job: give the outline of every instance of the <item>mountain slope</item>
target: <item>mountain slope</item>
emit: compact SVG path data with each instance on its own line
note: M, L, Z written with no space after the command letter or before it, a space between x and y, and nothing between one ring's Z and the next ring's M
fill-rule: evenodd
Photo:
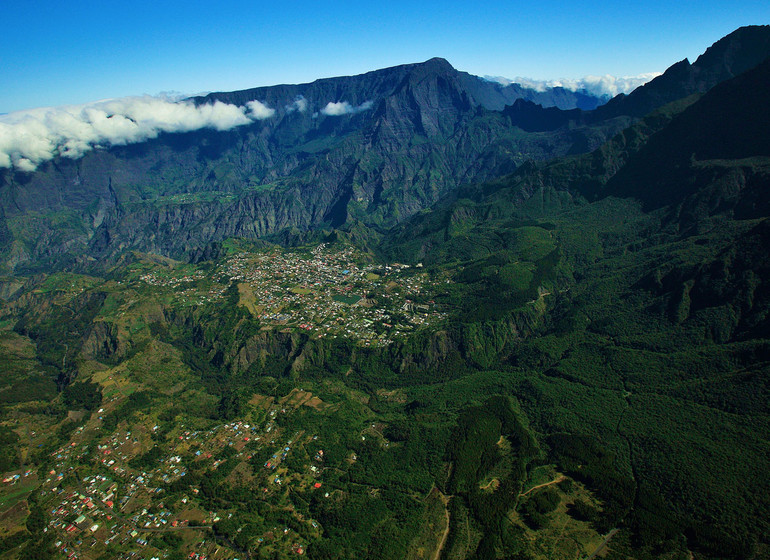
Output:
M766 158L770 156L770 112L766 103L766 93L770 87L770 59L745 74L716 86L697 103L687 109L664 130L654 136L607 185L604 193L622 196L633 196L642 200L648 209L674 204L679 205L681 214L730 212L743 219L767 215L770 210L766 201L767 175ZM718 191L704 186L719 184ZM691 220L697 220L700 216L694 215Z
M643 116L656 108L680 98L697 93L703 93L722 81L732 78L756 66L769 56L770 46L770 25L741 27L715 43L710 47L692 63L685 59L669 68L665 73L627 95L619 95L596 112L604 118L624 114L636 116Z
M178 257L229 237L260 237L296 228L301 231L357 223L384 230L421 211L459 187L506 174L528 160L546 160L556 156L583 153L596 148L651 106L702 90L770 54L769 27L741 28L717 43L684 70L675 66L649 85L594 111L539 109L534 101L571 106L579 101L562 91L538 92L492 83L455 70L443 59L385 69L358 76L216 94L195 101L199 103L216 100L241 104L258 99L274 109L274 117L227 131L202 130L181 134L166 134L148 142L93 151L77 161L59 157L32 174L0 170L0 195L3 260L6 272L43 269L83 260L86 252L102 259L130 248ZM502 111L494 110L514 101Z
M625 526L631 546L617 543L617 552L651 558L666 553L706 558L763 558L766 554L766 481L754 474L769 469L765 432L768 422L770 291L766 246L770 241L770 209L765 203L770 186L770 138L766 100L770 61L708 91L656 111L591 154L525 166L506 178L462 189L438 207L397 227L382 249L389 259L421 260L426 265L458 271L457 282L440 299L454 304L466 329L473 325L478 341L464 343L476 364L504 363L513 369L511 375L526 378L513 390L537 431L549 435L550 459L603 494L602 532ZM493 334L497 320L537 309L546 311L533 336L495 346Z
M393 232L397 239L409 239L409 246L416 247L420 239L427 243L413 259L425 256L432 244L451 238L452 222L462 217L468 227L489 220L545 218L572 205L609 196L639 199L647 211L665 208L683 232L706 228L710 217L715 214L744 219L753 219L770 215L766 200L768 158L770 154L770 113L766 106L765 93L770 85L770 59L753 69L721 84L701 97L691 96L652 113L592 153L547 163L523 166L512 175L484 184L460 189L447 197L433 213L422 215Z
M298 220L332 221L352 206L346 195L313 198L300 181L266 193L198 192L126 201L118 183L108 183L100 199L77 201L99 221L99 237L86 241L105 253L124 242L195 248L195 264L126 251L114 265L92 266L92 276L67 272L4 280L0 314L0 356L8 369L0 387L4 468L26 459L49 480L20 488L31 499L11 523L18 537L1 543L31 557L51 539L113 558L117 551L106 538L80 539L68 501L98 472L119 482L114 493L142 492L109 527L123 533L127 554L261 553L293 558L306 548L310 557L405 558L444 554L452 558L582 559L608 541L612 557L758 560L768 556L770 469L770 260L765 249L770 241L770 130L766 100L770 61L706 91L654 110L590 153L523 165L509 175L459 187L384 233L380 261L349 244L350 239L378 240L358 221L347 232L316 232L311 244L289 250L235 239L202 247L198 243L242 230L250 235ZM400 150L411 139L398 122L437 138L474 138L452 124L473 113L468 129L477 131L503 117L472 107L455 82L428 71L410 74L376 107L380 141ZM193 536L134 543L133 526L157 523L156 513L180 523ZM56 222L87 238L72 215L60 212ZM18 211L4 216L12 234L25 224ZM329 148L325 165L342 165ZM529 133L528 146L550 137ZM187 520L201 518L211 525L185 526ZM146 145L132 153L149 161Z
M371 225L391 225L424 208L460 184L494 176L528 158L546 158L565 153L575 144L598 143L621 126L622 119L590 133L587 141L579 129L538 137L523 134L487 107L499 107L525 93L544 103L544 94L494 84L457 71L441 58L424 63L397 67L348 78L329 79L298 86L278 86L210 96L197 102L216 100L242 104L257 98L275 109L274 117L225 132L205 130L182 134L167 134L145 143L94 151L75 161L64 158L45 164L34 174L0 171L0 200L17 241L6 260L12 268L22 262L66 259L65 253L77 254L89 246L102 254L128 247L179 255L189 248L235 236L261 236L292 227L338 226L354 218ZM28 235L27 230L33 227L43 234Z

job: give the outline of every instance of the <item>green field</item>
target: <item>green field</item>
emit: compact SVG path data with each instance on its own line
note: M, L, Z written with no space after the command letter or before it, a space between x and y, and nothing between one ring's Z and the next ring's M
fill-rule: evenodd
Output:
M349 305L353 305L357 303L357 302L361 300L361 296L357 295L351 295L347 296L339 295L335 295L331 297L335 301Z

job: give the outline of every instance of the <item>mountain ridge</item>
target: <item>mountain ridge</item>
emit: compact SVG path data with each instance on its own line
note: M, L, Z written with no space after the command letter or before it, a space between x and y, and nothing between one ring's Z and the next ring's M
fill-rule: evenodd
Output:
M474 105L473 96L440 61L387 83L390 95L346 116L285 112L279 135L264 123L229 131L164 136L152 142L97 152L76 162L58 162L0 187L0 247L7 258L39 265L35 275L0 277L0 361L7 365L0 383L0 464L21 479L37 470L16 518L5 522L18 531L0 546L31 559L50 542L103 557L134 553L181 558L196 554L259 555L398 559L436 555L454 558L581 559L610 542L612 557L758 560L768 556L770 471L770 256L770 108L770 59L703 92L693 90L689 66L677 66L641 100L691 92L638 118L629 115L587 124L588 112L549 110L523 99L501 112ZM159 517L189 533L170 532L135 541L140 523L160 528ZM108 498L126 508L113 524L93 528ZM331 111L362 108L364 94ZM44 178L63 179L61 189L40 187ZM107 530L124 536L110 544Z
M465 88L475 93L473 97L474 104L492 110L500 110L520 97L549 106L558 106L562 108L595 108L601 101L583 93L577 93L561 88L552 88L546 92L541 92L515 84L504 86L455 69L445 58L434 57L423 62L403 64L376 70L353 76L325 78L302 84L281 84L274 86L264 86L229 92L215 92L192 98L198 104L219 101L242 106L251 101L257 100L264 101L280 112L287 109L297 96L324 97L329 102L342 101L340 95L351 95L350 103L356 105L387 95L408 75L420 80L430 75L457 76ZM374 83L362 92L348 93L355 82L369 82Z
M673 65L661 75L627 95L618 95L597 111L604 119L622 113L640 117L665 104L695 93L703 93L718 83L742 73L754 67L767 58L770 51L770 25L746 26L739 28L713 44L691 64L687 58Z
M337 226L351 219L362 219L371 225L392 224L427 206L458 184L492 176L500 165L511 166L508 147L497 147L501 139L511 138L520 153L542 158L565 152L580 132L561 133L545 139L521 137L499 115L480 106L464 84L468 82L494 93L500 88L454 71L448 63L435 61L429 65L398 67L398 72L379 71L365 89L342 94L337 89L350 80L361 81L361 77L322 80L307 87L320 87L320 103L308 98L306 111L286 109L296 102L296 90L276 89L262 101L277 106L276 117L226 131L203 130L184 134L164 134L148 142L93 151L75 161L64 158L43 165L35 174L0 171L0 200L11 224L31 212L73 212L83 217L72 216L72 243L110 251L126 247L177 254L189 247L174 232L196 230L192 244L221 240L226 235L262 236L289 227ZM32 261L44 253L51 254L50 242L64 233L51 231L26 241L7 262ZM191 209L189 203L176 206L170 226L166 210L148 210L152 199L167 207L175 199L199 200L209 208ZM321 103L347 103L354 109L350 114L322 114ZM224 227L211 229L194 216L218 211ZM223 100L248 102L254 92L248 89L243 98ZM226 206L234 194L242 200L232 207ZM377 100L372 91L385 91L388 95ZM248 210L240 219L233 212ZM595 143L607 134L600 131ZM206 201L213 196L220 202Z
M701 89L717 79L770 54L769 26L742 28L719 41L693 65L680 64L628 96L621 96L596 110L537 108L535 92L527 100L515 86L504 87L455 70L446 60L438 58L350 77L326 78L307 84L259 88L196 98L195 103L218 100L233 103L263 102L276 111L273 117L224 131L206 129L185 133L166 133L146 142L95 150L76 160L62 158L43 164L35 174L0 170L0 204L10 235L3 235L5 271L82 259L86 251L102 258L130 249L178 256L232 236L261 237L295 227L302 231L359 222L382 232L425 209L458 187L500 177L528 160L538 161L593 150L634 121L641 106Z

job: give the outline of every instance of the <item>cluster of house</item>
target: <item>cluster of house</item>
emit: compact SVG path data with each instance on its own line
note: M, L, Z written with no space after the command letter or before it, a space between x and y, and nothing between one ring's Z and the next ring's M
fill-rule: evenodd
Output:
M181 425L181 431L168 440L168 447L152 467L144 471L130 467L130 461L142 452L142 438L126 429L103 438L89 446L80 435L84 428L76 430L74 441L53 452L54 465L43 485L41 495L48 504L49 522L46 530L55 535L57 548L68 557L75 559L101 554L105 547L113 543L123 548L122 558L141 558L141 551L149 546L152 533L190 528L210 527L220 519L217 513L200 510L195 497L200 491L192 487L188 494L171 500L172 506L163 505L167 485L186 475L185 466L190 461L210 460L210 468L217 469L226 459L217 456L227 447L234 449L226 455L248 461L256 449L274 445L278 447L264 467L273 470L277 469L292 450L296 435L284 442L279 441L275 421L276 414L287 409L278 408L270 411L263 428L241 421L221 424L207 430L187 430ZM297 554L304 554L304 545L297 544L296 535L287 535L287 545ZM273 484L279 486L287 472L284 467L271 477ZM194 523L185 517L196 511ZM321 472L313 466L316 479ZM203 552L196 552L201 559L207 555ZM315 460L322 458L323 452L319 451ZM151 431L156 432L160 426L154 426ZM315 488L321 488L320 482L316 482ZM23 477L20 473L9 478Z
M318 337L332 337L343 336L358 340L365 346L383 346L422 325L433 323L446 317L434 303L416 305L411 301L416 295L430 290L436 282L425 273L403 274L411 266L397 263L389 265L357 264L363 259L354 248L332 249L322 243L309 254L277 251L257 255L240 253L227 260L220 271L223 276L249 285L256 300L255 306L261 320L275 326L302 329ZM391 319L392 310L399 310L399 316L407 315L407 319L397 323ZM365 296L375 291L379 294L375 300Z
M128 513L123 512L131 499L144 491L160 493L161 489L148 487L146 472L123 479L102 474L89 475L75 480L63 480L66 473L77 476L71 466L46 481L52 487L42 493L57 496L56 504L50 507L48 529L59 536L56 546L70 558L78 558L83 548L93 548L102 542L106 546L114 542L124 545L135 543L141 547L148 545L148 532L166 527L175 527L186 524L186 520L176 519L173 513L160 503L154 512L144 508Z
M362 254L352 247L338 248L322 243L309 253L276 250L268 253L239 253L227 259L216 271L204 288L192 283L208 278L203 270L174 272L167 270L149 272L140 276L140 281L153 286L173 289L176 300L183 304L200 304L220 300L231 281L249 284L255 300L255 311L263 322L278 327L301 329L316 337L345 337L357 340L364 346L384 346L420 327L443 319L447 317L432 301L418 305L413 303L415 296L432 291L440 281L420 272L412 274L410 265L395 263L384 265L366 264ZM378 295L374 300L365 296L376 291ZM391 319L394 311L398 312L399 320Z
M200 305L220 299L226 289L225 285L212 283L204 290L194 286L187 287L186 289L181 289L185 284L189 284L206 278L205 273L201 270L197 270L192 273L186 274L180 273L175 275L173 271L164 270L162 271L153 271L140 276L140 281L152 286L173 289L175 297L178 301L184 304L193 304Z
M21 473L17 473L9 475L3 478L3 483L14 485L33 474L33 470L29 469Z
M172 271L165 270L163 271L153 271L140 276L140 280L152 286L176 288L185 283L191 283L205 278L204 272L200 270L196 270L190 274L173 275Z

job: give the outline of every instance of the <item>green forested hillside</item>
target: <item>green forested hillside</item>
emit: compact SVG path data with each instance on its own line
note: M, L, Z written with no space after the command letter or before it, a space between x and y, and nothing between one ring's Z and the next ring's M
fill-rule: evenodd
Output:
M242 237L190 248L186 261L127 249L100 263L81 258L62 270L2 278L0 316L0 558L236 558L585 559L596 553L612 559L757 559L769 557L770 467L770 297L769 226L770 115L766 102L770 62L747 73L659 108L590 153L523 165L511 174L458 188L389 231L355 220L335 230L285 231L265 241Z

